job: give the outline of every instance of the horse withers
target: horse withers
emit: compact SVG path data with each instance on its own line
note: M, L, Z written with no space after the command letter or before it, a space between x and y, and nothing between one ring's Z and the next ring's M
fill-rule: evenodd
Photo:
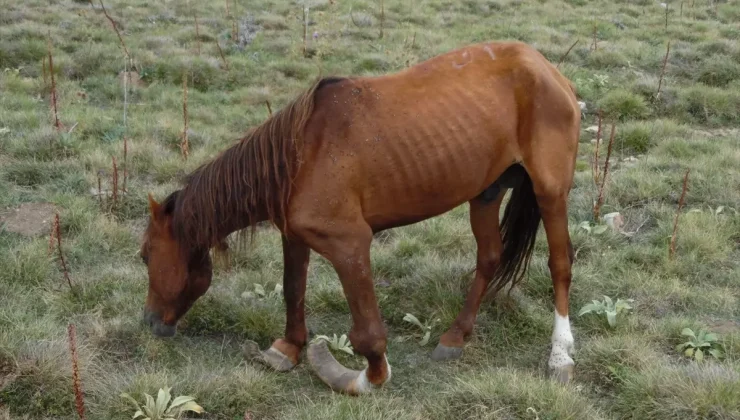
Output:
M278 371L295 367L308 340L304 304L310 249L325 257L335 268L351 310L352 325L349 337L355 351L366 358L369 366L361 372L345 369L334 359L325 344L310 344L306 355L319 377L333 389L351 394L365 393L389 381L391 369L386 356L387 332L380 315L371 277L370 246L375 232L423 221L469 202L471 229L477 245L476 273L462 309L431 355L434 360L458 359L471 332L483 297L520 280L529 263L540 221L546 232L554 294L554 322L549 366L554 377L566 383L573 376L572 337L568 313L573 253L568 231L567 200L574 174L581 115L572 84L536 50L520 42L493 42L470 45L433 58L396 73L377 77L323 78L231 147L190 174L183 186L158 204L150 195L150 218L140 253L149 270L149 287L144 316L156 335L173 336L178 321L209 287L212 275L210 248L223 249L225 238L234 232L247 232L263 220L273 224L282 234L284 269L285 333L261 357ZM499 214L505 192L512 191L502 219Z

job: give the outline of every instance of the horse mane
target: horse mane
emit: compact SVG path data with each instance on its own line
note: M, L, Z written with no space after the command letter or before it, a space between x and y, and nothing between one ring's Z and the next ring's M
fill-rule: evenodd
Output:
M250 225L253 238L257 222L266 220L276 225L281 224L285 231L287 227L286 212L294 178L299 166L299 154L303 139L303 131L313 112L315 93L325 85L343 80L336 78L324 78L319 80L279 111L258 126L252 129L240 140L211 161L204 164L187 176L183 188L170 194L163 202L166 214L169 207L172 218L173 234L184 249L207 249L214 246L223 246L226 234Z

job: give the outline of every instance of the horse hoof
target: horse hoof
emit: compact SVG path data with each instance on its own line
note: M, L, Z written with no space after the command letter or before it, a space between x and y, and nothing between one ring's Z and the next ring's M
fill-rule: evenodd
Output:
M450 347L440 344L439 343L431 355L432 360L437 361L455 360L460 358L463 351L463 347Z
M574 365L567 365L562 367L551 369L550 375L552 379L556 381L561 384L567 384L573 379L574 373Z

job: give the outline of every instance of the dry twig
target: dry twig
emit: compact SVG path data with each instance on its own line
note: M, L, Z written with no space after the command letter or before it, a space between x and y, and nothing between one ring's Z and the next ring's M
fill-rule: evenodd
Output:
M606 181L608 176L608 172L612 148L615 136L615 123L612 123L610 138L607 151L606 159L604 164L604 168L601 180L601 184L599 188L599 192L598 197L593 209L594 220L597 221L599 220L600 212L603 201L603 193Z
M182 140L180 146L182 154L184 159L187 160L189 153L188 126L189 123L188 118L188 113L187 106L188 98L187 77L187 73L183 73L183 109L184 127L182 136Z
M79 363L77 351L76 336L76 329L74 324L68 324L68 331L69 343L72 361L73 381L73 385L74 389L76 410L80 419L85 420L84 396L82 386L79 370Z
M116 21L109 15L102 1L103 0L99 0L104 14L111 24L114 30L118 37L122 47L125 53L129 60L133 61L128 49L123 39L123 38L118 29Z
M559 68L562 63L563 63L565 59L571 51L580 40L578 38L570 47L566 52L560 59L556 67L557 68Z
M670 39L667 43L667 47L665 56L664 58L660 76L659 81L658 89L656 94L656 98L659 98L664 78L667 65L667 61L669 56L670 48Z

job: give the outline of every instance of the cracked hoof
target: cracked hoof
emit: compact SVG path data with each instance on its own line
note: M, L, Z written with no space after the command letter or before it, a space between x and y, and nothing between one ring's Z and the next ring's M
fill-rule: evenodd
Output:
M459 359L462 355L463 349L462 347L449 347L444 345L440 343L434 350L431 356L432 360L437 361L455 360Z
M249 341L243 346L243 351L246 359L262 363L279 372L285 372L290 370L296 365L288 357L274 347L271 347L265 351L260 351L256 342Z
M574 374L574 365L567 365L558 368L554 368L550 370L550 377L554 380L561 384L567 384L572 381Z

